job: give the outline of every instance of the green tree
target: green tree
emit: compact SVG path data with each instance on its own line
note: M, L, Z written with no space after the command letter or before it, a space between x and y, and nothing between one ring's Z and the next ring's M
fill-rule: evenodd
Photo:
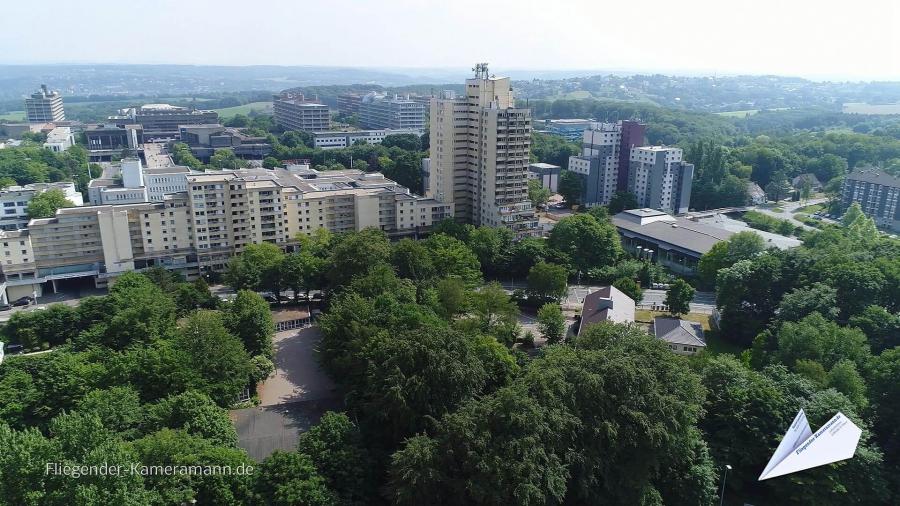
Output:
M840 311L837 307L837 290L823 283L815 283L806 287L799 287L784 295L778 307L778 318L783 321L797 321L815 312L829 319L835 319Z
M607 207L610 214L616 214L625 210L634 209L638 207L637 197L633 193L618 191L611 197Z
M547 303L540 308L537 315L538 324L542 334L547 340L551 344L560 342L564 336L566 331L565 318L559 305L555 303Z
M57 188L52 188L39 193L33 197L26 207L26 213L29 218L50 218L55 216L57 210L61 208L67 208L76 206L72 201L68 199L63 191Z
M686 314L690 312L690 304L695 294L695 290L692 286L682 279L676 279L670 286L666 293L664 304L668 306L671 313L677 315Z
M418 283L427 282L433 279L436 273L436 268L433 261L431 253L421 242L409 239L403 239L392 246L392 263L400 277L406 278Z
M841 359L848 359L861 367L869 361L870 352L865 335L857 329L844 327L829 321L816 312L797 322L785 322L776 333L778 345L777 357L782 363L791 366L799 359L815 360L828 369L833 368Z
M312 506L332 506L337 504L337 499L332 491L328 487L325 479L318 473L310 456L300 453L277 450L260 464L256 476L255 497L259 504L264 504L276 506L293 506L297 505Z
M639 283L633 279L622 277L624 278L619 278L613 281L612 286L613 286L621 291L626 295L637 303L641 301L643 297L643 291Z
M566 295L567 291L567 282L568 272L564 267L555 264L542 262L533 266L529 271L527 280L528 284L527 291L529 295L541 300L548 300L557 301Z
M469 297L465 285L461 279L457 278L446 278L440 280L436 285L438 301L443 314L447 319L451 319L465 311L467 307Z
M882 307L873 305L865 308L862 313L851 317L849 321L850 326L861 329L867 337L873 352L880 353L885 350L893 348L900 345L900 315L892 314Z
M190 317L176 338L176 346L185 352L195 370L191 383L198 390L207 394L221 405L228 405L234 402L241 390L248 385L252 368L247 354L240 340L227 331L219 313L211 311L199 311Z
M551 230L548 243L550 247L568 256L579 271L586 272L591 268L614 264L622 254L622 250L618 234L614 226L598 222L594 217L588 214L579 214L561 219Z
M558 185L558 192L569 205L580 205L583 194L583 184L581 176L574 172L566 170L562 170L560 174Z
M259 290L268 289L274 291L281 289L281 280L280 275L284 254L280 247L270 243L265 242L258 244L251 244L246 246L241 254L230 258L225 274L225 281L236 290L248 289Z
M365 446L363 436L358 428L345 413L326 412L315 426L300 436L297 447L298 452L309 455L321 476L325 478L328 487L338 495L340 504L347 505L368 504L371 498L376 494L375 463Z
M865 382L857 368L856 364L850 360L844 359L837 362L828 373L827 385L831 388L833 388L848 397L860 411L867 407L868 401L866 395L866 386Z
M424 241L425 245L431 252L438 278L455 277L461 278L468 286L473 286L481 282L481 271L478 259L474 252L461 241L452 237L442 234L433 234Z
M230 333L238 338L250 355L261 355L271 358L273 353L272 344L272 338L275 331L275 326L271 311L267 302L257 293L247 290L239 290L233 301L224 306L222 317L223 322Z
M219 169L235 169L247 167L249 165L247 161L237 157L232 150L227 148L216 150L215 152L210 158L209 165L214 168Z
M273 169L282 164L276 157L266 156L263 160L262 164L264 168L269 169Z
M476 317L482 331L494 335L501 327L515 323L518 313L518 308L499 283L493 282L486 285L472 294L471 307L473 313Z
M348 284L355 276L364 275L377 266L389 263L391 255L391 245L383 231L372 228L368 228L361 231L344 234L335 238L336 244L333 245L329 260L330 269L328 275L332 285L336 287Z
M534 206L538 207L546 204L548 201L552 193L549 189L543 187L540 180L534 179L528 180L528 197Z

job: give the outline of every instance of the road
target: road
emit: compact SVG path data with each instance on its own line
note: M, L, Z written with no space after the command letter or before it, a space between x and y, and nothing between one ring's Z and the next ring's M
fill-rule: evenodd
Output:
M781 219L787 220L796 226L800 226L808 230L815 230L815 228L796 220L793 216L799 208L811 205L826 203L829 200L826 198L814 198L802 203L800 202L787 202L775 203L774 205L782 208L783 210L779 212L767 207L756 206L754 209L759 212Z

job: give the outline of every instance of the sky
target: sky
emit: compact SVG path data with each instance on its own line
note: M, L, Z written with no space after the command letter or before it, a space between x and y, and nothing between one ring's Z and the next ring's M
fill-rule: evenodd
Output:
M778 74L820 79L874 80L900 80L900 3L896 0L612 0L455 0L447 1L383 0L78 0L3 0L0 12L0 63L155 63L237 65L310 65L409 68L469 68L476 62L489 62L491 70L499 75L506 69L562 70L573 69L647 71L677 74Z

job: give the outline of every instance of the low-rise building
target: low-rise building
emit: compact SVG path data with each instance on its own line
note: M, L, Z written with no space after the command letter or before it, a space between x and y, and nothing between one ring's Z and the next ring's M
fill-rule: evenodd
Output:
M559 178L562 170L560 166L546 163L529 163L528 180L538 180L541 182L541 186L550 190L555 193L558 189Z
M167 104L147 104L137 107L121 110L119 115L111 117L107 120L119 126L137 124L142 126L144 138L148 140L160 140L179 139L179 125L202 124L212 124L218 122L218 113L211 110L200 110Z
M63 192L66 198L77 206L83 206L83 199L81 193L77 191L73 182L56 182L52 183L33 183L20 186L10 186L0 190L0 206L2 206L2 214L0 214L0 230L17 230L25 227L28 222L27 207L31 200L38 194L51 189L57 189Z
M652 325L652 333L658 338L666 342L670 350L677 354L686 355L693 355L706 348L702 325L699 323L672 317L659 316L654 318Z
M47 140L44 142L43 147L55 152L64 152L75 144L75 140L71 127L55 127L47 133Z
M90 160L95 162L110 161L115 157L120 157L124 151L128 151L135 156L142 151L143 137L143 129L140 125L132 124L119 125L108 123L105 124L89 125L84 129Z
M362 98L359 108L359 119L363 128L374 129L385 129L404 130L409 129L424 130L427 125L426 118L426 104L420 101L412 100L408 97L402 98L398 96L388 97L373 94L369 94Z
M359 142L363 142L367 144L380 144L388 135L394 135L409 134L419 136L423 134L423 130L413 129L404 129L400 130L384 129L379 130L337 131L313 132L314 147L324 149L337 149L349 147Z
M582 308L581 319L577 333L581 334L582 330L591 325L607 321L615 323L629 323L634 322L636 302L614 286L605 286L596 291L589 293L584 299Z
M582 140L583 132L587 130L591 130L598 127L601 123L594 120L584 119L551 119L545 121L545 130L550 134L565 138L570 141L577 141Z
M877 226L890 229L896 231L900 231L900 177L894 176L878 169L866 169L852 172L845 177L841 191L841 206L846 210L853 202L858 203L865 214L874 219Z
M272 147L264 136L253 136L245 134L238 128L225 127L219 124L208 124L204 125L183 125L179 127L180 135L180 140L188 145L195 157L207 163L217 150L230 149L238 158L253 159L261 159L271 154Z
M139 158L123 159L119 164L107 165L101 177L91 180L88 185L88 197L91 205L105 205L128 204L162 201L168 195L187 191L187 176L193 172L187 166L170 166L144 167Z
M798 189L802 189L804 185L808 183L810 190L814 192L821 191L823 185L815 175L811 173L804 173L793 178L791 182L793 188Z

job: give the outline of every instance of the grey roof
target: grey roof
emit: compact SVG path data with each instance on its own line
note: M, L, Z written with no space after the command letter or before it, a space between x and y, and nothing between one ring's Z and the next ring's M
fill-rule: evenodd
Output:
M613 286L606 286L587 295L584 300L582 310L582 317L579 326L579 331L589 325L606 321L618 323L634 322L635 301Z
M694 253L699 256L707 252L717 243L728 239L735 233L730 231L696 222L683 218L675 218L675 221L656 221L642 225L624 217L620 213L612 217L612 223L621 231L629 232L659 243L664 243Z
M866 170L861 170L852 172L846 176L846 180L854 180L878 184L893 187L900 187L900 178L888 174L881 170L871 169Z
M656 317L653 323L653 327L655 336L671 344L677 344L690 346L705 347L706 343L703 339L703 332L701 323L669 317Z

